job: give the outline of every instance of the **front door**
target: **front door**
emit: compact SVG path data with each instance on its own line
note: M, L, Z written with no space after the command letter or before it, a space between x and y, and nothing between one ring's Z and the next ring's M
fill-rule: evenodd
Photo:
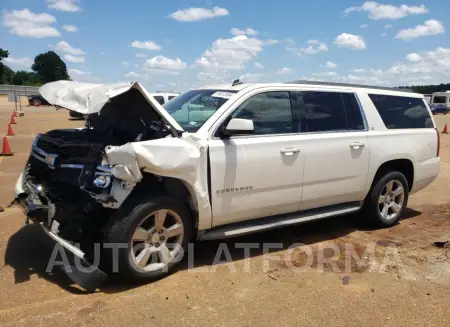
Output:
M297 123L292 113L290 92L274 91L260 93L252 96L236 108L232 113L232 118L244 118L254 120L255 132L250 136L233 136L228 139L213 138L209 142L209 152L211 172L211 193L213 220L213 226L222 225L239 221L296 211L300 203L302 191L303 167L303 159L301 149L301 135L297 133Z

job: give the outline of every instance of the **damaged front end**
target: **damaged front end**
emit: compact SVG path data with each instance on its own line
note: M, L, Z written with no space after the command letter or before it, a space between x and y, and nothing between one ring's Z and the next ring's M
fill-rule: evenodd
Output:
M134 144L144 144L153 140L166 139L178 139L183 130L146 91L137 83L132 83L108 86L90 85L66 81L45 84L39 91L50 103L88 115L85 128L54 130L37 135L32 145L30 155L23 172L17 182L15 190L16 195L15 202L20 203L29 219L41 225L46 233L73 255L87 262L91 262L92 246L103 242L103 232L114 213L130 195L134 188L142 179L145 165L139 165L136 153L120 150L123 146L127 149ZM86 288L95 289L107 276L97 268L92 277L80 277L82 273L70 277L76 282Z

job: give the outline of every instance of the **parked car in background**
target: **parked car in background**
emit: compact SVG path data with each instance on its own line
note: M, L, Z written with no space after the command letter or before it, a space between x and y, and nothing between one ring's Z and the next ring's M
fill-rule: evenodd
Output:
M163 92L157 92L155 93L150 93L151 96L162 105L179 95L179 93Z
M42 96L38 94L39 95L29 95L28 97L28 101L29 105L38 107L42 105L50 105Z
M162 105L166 104L165 103L179 95L178 93L164 92L158 92L154 93L150 93L150 94L156 101ZM70 117L74 118L85 119L87 118L87 115L71 110L69 110L69 113Z
M433 114L441 113L446 114L449 112L450 108L450 91L446 91L442 92L437 92L433 93L431 99L430 104L430 108Z

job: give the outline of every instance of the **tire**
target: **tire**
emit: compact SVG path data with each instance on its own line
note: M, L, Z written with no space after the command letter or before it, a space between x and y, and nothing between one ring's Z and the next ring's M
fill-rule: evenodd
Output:
M38 99L33 99L32 101L33 105L37 107L41 106L42 102Z
M409 192L409 186L406 177L400 171L389 171L382 176L372 187L368 195L365 200L363 210L365 217L370 224L376 227L390 227L397 223L403 212L407 204ZM383 198L385 202L379 204L383 195L387 190L386 188L389 183L390 186L392 182L393 187L391 192L394 196L393 200L398 205L394 206L390 201L393 197L391 196ZM395 195L400 191L396 188L401 185L403 189L403 193L396 196ZM387 215L383 215L384 211L382 211L386 205L388 209Z
M118 271L113 272L118 274L129 282L137 283L148 282L162 278L171 273L173 269L181 260L177 255L184 255L193 233L193 226L189 210L179 200L169 197L158 197L150 200L146 199L137 199L128 203L124 206L120 208L116 215L112 217L113 221L110 227L106 229L104 243L111 243L128 244L127 248L119 248L117 257ZM162 258L163 252L167 255L167 246L169 239L169 229L164 228L164 232L161 234L150 224L154 219L155 223L157 218L151 217L146 220L146 217L156 212L164 212L161 210L168 210L166 220L170 222L172 219L182 224L182 240L178 242L182 247L172 260L160 267L158 266L163 264ZM162 263L152 264L144 269L137 266L137 259L132 259L140 256L135 254L130 245L135 245L142 250L141 254L145 251L155 252L151 259L154 260L156 256ZM136 245L132 240L135 235L141 235L136 232L139 226L149 223L139 231L149 232L146 237L151 238L142 243L139 241ZM162 240L161 235L165 235L166 239L159 244L158 239ZM177 231L181 229L177 224ZM108 261L111 260L110 252Z

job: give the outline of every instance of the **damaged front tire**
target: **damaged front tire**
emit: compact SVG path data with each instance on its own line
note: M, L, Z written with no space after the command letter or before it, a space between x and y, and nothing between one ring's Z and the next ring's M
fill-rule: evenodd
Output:
M105 231L105 248L118 249L111 252L112 270L128 280L134 282L146 282L161 278L170 273L174 266L182 260L192 235L192 223L189 211L179 200L169 197L158 197L153 199L137 199L128 203L121 207L113 218L112 225Z

